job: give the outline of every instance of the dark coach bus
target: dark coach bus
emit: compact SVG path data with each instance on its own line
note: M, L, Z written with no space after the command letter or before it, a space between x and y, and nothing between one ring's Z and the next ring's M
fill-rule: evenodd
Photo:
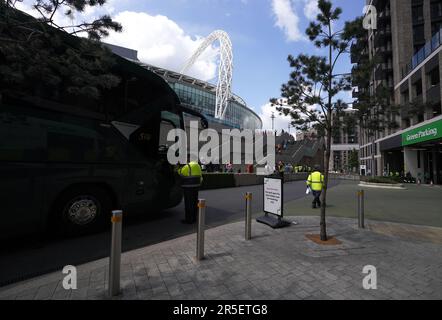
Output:
M112 209L122 209L128 214L137 213L148 214L153 211L173 207L180 203L182 196L177 175L166 159L167 146L160 144L160 133L171 128L184 128L183 112L191 113L204 119L201 115L182 107L176 94L162 78L134 63L114 55L115 62L114 71L121 81L118 86L108 90L98 100L90 101L86 99L66 99L60 102L26 94L8 94L0 96L0 238L7 238L50 230L67 235L87 233L103 225L108 219Z

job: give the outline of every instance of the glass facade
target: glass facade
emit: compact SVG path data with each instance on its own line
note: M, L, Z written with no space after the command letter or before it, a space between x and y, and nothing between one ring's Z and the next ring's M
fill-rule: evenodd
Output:
M442 42L442 29L437 32L437 33L433 35L432 39L425 44L425 46L420 49L412 58L411 62L406 65L402 70L402 78L405 78L409 74L420 64L437 49L441 46Z
M215 119L216 93L184 83L174 82L169 81L169 85L174 89L183 104L197 111L202 113L208 117L208 119L214 122L218 122L231 127L241 129L248 129L253 130L262 128L262 121L255 113L246 106L236 101L230 101L224 120Z

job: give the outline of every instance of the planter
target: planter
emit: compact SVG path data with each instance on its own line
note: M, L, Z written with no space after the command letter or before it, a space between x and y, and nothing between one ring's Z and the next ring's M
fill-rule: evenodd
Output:
M361 181L359 185L361 187L367 187L378 188L389 189L406 190L406 189L403 184L397 184L379 183L373 183Z
M203 174L203 183L201 187L202 190L206 190L224 188L232 188L236 186L234 174L230 173L215 173L213 174Z

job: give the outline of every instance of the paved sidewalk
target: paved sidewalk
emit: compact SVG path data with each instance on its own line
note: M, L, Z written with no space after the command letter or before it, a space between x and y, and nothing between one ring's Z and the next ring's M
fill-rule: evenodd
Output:
M208 230L206 234L206 260L199 262L194 261L196 236L190 235L126 253L122 255L122 295L116 299L311 299L442 299L442 244L430 239L405 239L400 235L386 235L386 230L403 230L400 224L379 227L373 220L367 223L370 230L357 230L354 219L328 218L328 233L337 237L343 244L336 246L320 246L306 239L305 235L318 233L320 220L316 217L295 217L299 224L278 230L253 222L253 241L244 241L244 223L235 223ZM107 274L108 258L78 266L78 290L67 291L62 288L63 275L61 271L0 289L0 299L106 299ZM373 265L377 268L378 290L364 290L362 286L363 275L362 270L365 265ZM442 229L433 228L431 232L442 234ZM383 234L372 231L381 230Z

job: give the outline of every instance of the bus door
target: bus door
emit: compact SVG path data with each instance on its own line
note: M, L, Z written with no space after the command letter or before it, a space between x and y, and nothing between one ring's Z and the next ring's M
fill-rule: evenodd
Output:
M154 199L158 183L154 177L155 165L155 160L150 151L152 142L151 127L132 123L113 121L112 124L128 141L127 156L127 177L125 185L125 209L130 212L142 213L151 206Z
M173 207L177 205L181 202L182 194L179 182L180 182L176 172L175 171L175 166L169 163L167 156L169 149L175 142L176 140L168 141L168 135L171 130L183 128L182 114L169 111L163 111L161 114L161 118L159 134L158 159L156 170L157 179L159 180L158 196L157 197L162 204L161 207L166 208Z

